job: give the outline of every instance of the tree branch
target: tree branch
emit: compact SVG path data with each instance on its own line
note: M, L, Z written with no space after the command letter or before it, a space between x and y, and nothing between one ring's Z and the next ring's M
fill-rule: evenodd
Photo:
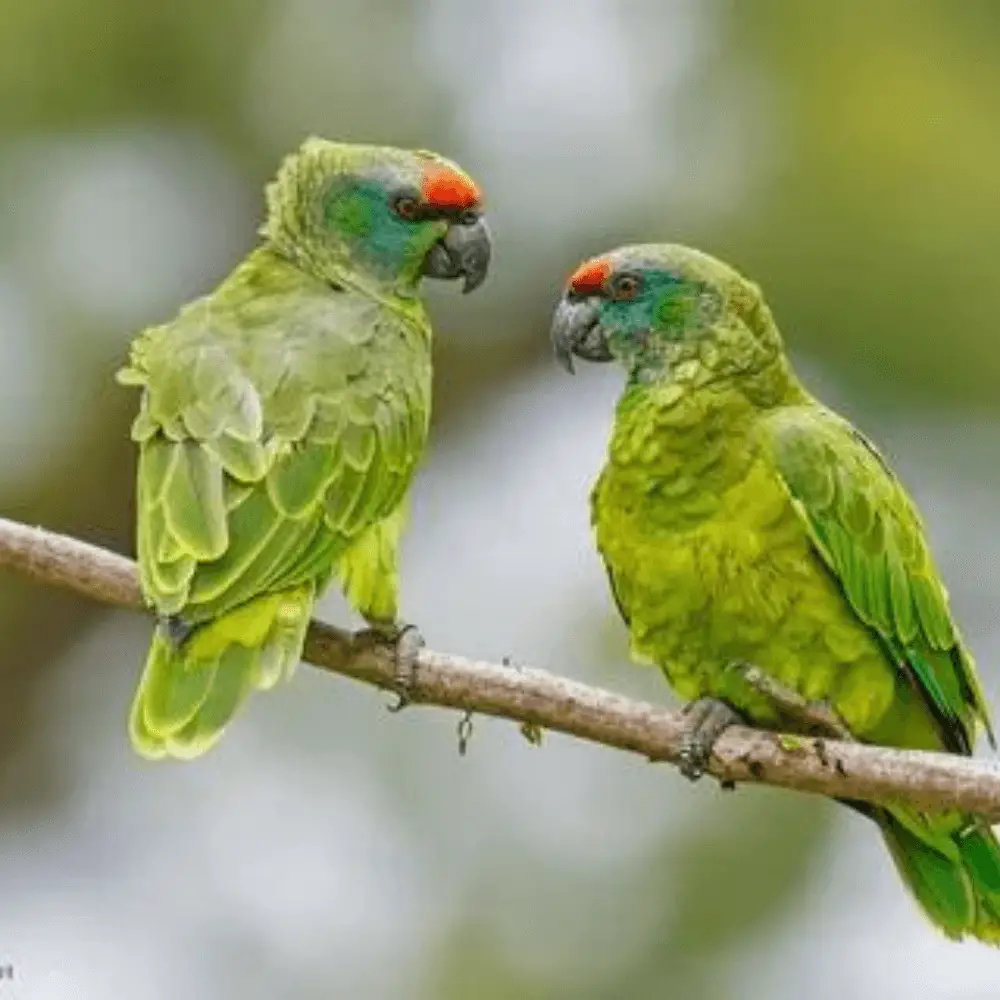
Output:
M898 750L837 741L785 736L736 726L725 732L716 745L709 772L722 782L757 782L830 796L871 801L901 801L931 810L955 808L1000 820L1000 770L993 764L948 754ZM685 720L680 714L535 669L492 664L424 649L419 655L413 695L416 702L506 718L643 755L652 760L676 763L685 732ZM135 564L124 557L74 539L0 518L0 563L44 584L67 588L95 601L139 610L143 609ZM352 634L315 620L311 623L303 657L314 666L388 690L393 688L394 664L391 650L355 641Z

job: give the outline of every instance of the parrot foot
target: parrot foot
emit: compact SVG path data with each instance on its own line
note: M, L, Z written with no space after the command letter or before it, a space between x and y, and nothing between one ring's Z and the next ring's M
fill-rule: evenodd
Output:
M774 702L780 711L796 722L828 737L850 742L854 739L847 725L828 701L807 699L751 663L737 662L729 668L740 674L747 684Z
M726 703L715 698L705 697L691 702L684 706L683 713L688 719L688 729L679 753L679 769L682 775L692 781L698 780L706 771L714 745L723 732L731 726L745 723L742 717Z
M159 619L159 623L166 637L175 649L179 649L195 630L195 626L182 620L178 615L171 615Z
M389 711L395 713L400 711L412 702L417 669L417 658L425 643L417 627L411 624L398 624L368 619L369 628L355 633L355 640L367 640L394 647L395 671L393 687L396 701L388 706Z

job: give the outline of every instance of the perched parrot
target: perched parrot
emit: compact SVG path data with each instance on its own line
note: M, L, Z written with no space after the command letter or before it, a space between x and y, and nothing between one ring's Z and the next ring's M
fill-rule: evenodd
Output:
M211 748L253 688L267 689L289 675L299 660L314 601L334 576L351 604L386 641L399 641L397 548L405 517L405 497L426 442L431 396L431 328L417 289L422 277L463 278L468 292L486 277L491 247L476 185L458 166L430 152L334 143L312 137L284 161L266 193L267 209L261 243L212 293L184 307L173 321L141 332L118 381L141 388L140 409L131 433L138 445L137 548L143 594L160 619L130 714L130 741L144 758L193 758Z
M682 759L689 778L703 773L715 738L737 718L762 727L841 736L868 743L971 755L979 725L992 737L988 710L970 653L955 625L918 511L877 448L848 422L813 398L792 371L777 327L758 287L719 260L680 245L627 246L583 263L573 274L555 313L551 335L558 357L572 372L572 356L622 364L628 380L617 407L606 464L592 490L591 509L597 544L636 659L659 667L678 694L688 701L690 729ZM986 821L956 812L930 815L913 808L847 803L879 824L899 873L931 920L952 939L969 935L994 944L1000 940L1000 847Z

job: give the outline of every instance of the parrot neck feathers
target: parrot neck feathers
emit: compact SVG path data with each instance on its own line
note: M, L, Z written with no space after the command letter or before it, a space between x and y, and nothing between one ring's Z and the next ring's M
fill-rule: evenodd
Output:
M651 469L665 462L672 470L684 454L697 464L702 461L706 433L736 440L752 432L758 415L776 407L802 405L811 399L798 380L782 350L772 352L758 367L733 372L698 357L687 357L653 380L632 377L619 400L611 448L612 460L619 464L639 464ZM639 439L648 440L648 447L636 449L635 444Z
M419 279L407 274L391 276L377 269L360 267L357 258L346 245L332 241L304 240L291 231L264 226L260 231L265 238L265 246L303 272L334 287L349 287L380 301L416 297Z
M666 343L662 351L646 350L636 358L630 372L626 395L650 393L674 406L693 394L702 394L707 391L716 395L727 388L746 399L754 408L765 409L781 405L794 405L808 398L790 365L780 335L767 307L763 303L750 314L730 313L712 328L711 335L680 342Z

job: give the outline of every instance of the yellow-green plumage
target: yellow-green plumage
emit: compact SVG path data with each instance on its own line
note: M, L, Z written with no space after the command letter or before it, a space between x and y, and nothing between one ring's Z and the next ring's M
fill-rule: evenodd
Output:
M353 606L371 622L391 626L398 618L397 546L404 519L404 499L426 441L431 399L430 326L416 290L422 258L449 226L446 218L402 226L379 195L387 170L418 187L427 164L458 171L432 155L311 141L287 161L270 190L265 240L212 294L184 308L173 322L141 333L119 380L142 388L141 407L132 432L139 445L137 547L143 593L161 618L131 711L130 734L135 748L146 757L195 757L213 745L251 690L271 688L297 665L315 598L335 575ZM335 208L346 198L368 223L345 234L331 223Z
M591 296L609 352L625 363L631 378L617 410L607 461L591 495L595 535L637 659L657 665L682 698L721 698L758 725L794 730L799 726L730 666L748 661L807 699L828 702L858 739L867 742L970 754L978 725L989 721L972 660L953 621L916 509L882 457L850 424L814 400L795 378L760 290L721 263L681 247L628 247L606 257L609 274L624 271L641 275L643 289L628 300L615 299L613 277ZM930 816L905 808L863 809L879 822L900 872L931 919L952 938L969 934L995 943L1000 937L1000 848L986 823L958 813Z

